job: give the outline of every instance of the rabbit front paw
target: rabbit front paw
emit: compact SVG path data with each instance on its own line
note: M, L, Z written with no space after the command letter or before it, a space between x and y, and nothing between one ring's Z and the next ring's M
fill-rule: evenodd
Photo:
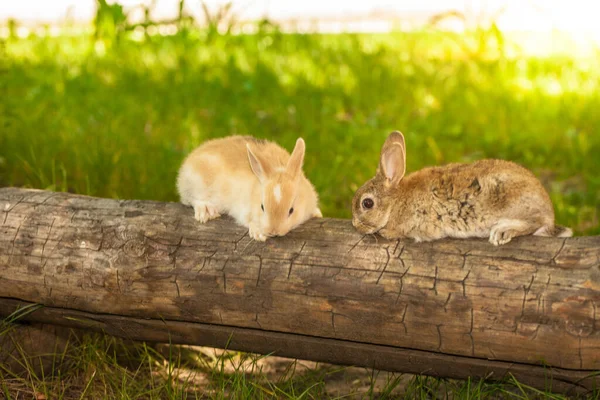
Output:
M195 215L195 219L201 223L204 223L210 220L220 217L220 213L216 207L208 203L202 202L197 202L193 204L193 206Z
M492 227L490 231L489 242L496 246L503 245L511 241L515 237L525 234L529 228L529 224L526 222L521 220L505 219L501 219Z
M263 234L261 230L257 226L253 225L249 225L249 235L252 239L263 242L267 240L267 236Z
M513 237L510 232L510 230L494 229L490 232L489 242L495 246L497 246L505 244L511 241L512 237Z

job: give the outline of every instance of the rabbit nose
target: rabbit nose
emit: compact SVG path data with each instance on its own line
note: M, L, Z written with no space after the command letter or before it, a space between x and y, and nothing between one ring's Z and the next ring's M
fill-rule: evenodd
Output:
M283 228L279 228L281 229L274 229L269 232L269 235L272 236L284 236L288 231Z

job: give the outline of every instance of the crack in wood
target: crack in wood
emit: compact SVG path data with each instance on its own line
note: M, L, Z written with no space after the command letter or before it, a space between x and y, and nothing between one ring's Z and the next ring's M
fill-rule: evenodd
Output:
M521 313L518 321L516 321L515 328L515 332L517 331L519 323L523 318L525 313L525 307L526 299L530 291L536 276L535 272L532 276L530 281L527 287L523 287L524 292L523 297L521 308Z
M472 307L471 306L470 313L471 315L470 328L468 333L471 341L471 356L475 357L474 342L473 334L474 326L474 311Z
M258 320L258 315L260 314L256 313L255 312L255 316L254 321L261 330L262 328L262 326Z
M465 252L467 253L462 254L463 259L461 267L461 269L464 269L466 265L467 258L470 254L470 252Z
M168 253L169 256L173 256L176 258L178 252L181 248L182 243L184 238L185 237L181 236L176 245L174 250Z
M554 255L550 261L550 262L552 265L556 265L557 263L556 261L559 255L560 255L564 248L568 238L564 238L560 247L556 254Z
M249 231L245 231L243 235L237 240L234 243L234 247L233 251L236 252L237 250L238 245L245 237L249 235ZM243 254L243 251L242 252Z
M202 272L204 269L208 261L209 263L217 252L217 249L210 254L211 255L206 256L203 258L203 262L201 268L196 272Z
M290 260L290 264L287 276L288 281L289 280L291 275L292 269L295 261L299 258L302 253L307 242L308 241L303 241L303 243L298 253L294 254L294 255Z
M403 282L404 278L408 273L411 267L410 265L400 276L399 278L400 282L399 289L396 299L395 303L397 306L400 297L402 293L403 289Z
M444 325L440 324L437 324L436 327L438 335L438 343L437 350L438 352L442 352L441 348L442 346L442 338L441 327Z
M438 276L438 267L436 264L435 268L435 272L433 285L432 290L433 290L435 295L437 296L438 294L437 288Z
M119 271L117 268L116 273L116 280L118 292L119 293L121 294L122 292L120 284Z
M71 211L73 211L71 215L69 220L69 224L72 225L74 224L74 218L76 214L77 214L79 210L77 209L73 210Z
M350 254L367 235L365 234L348 250L347 254Z
M326 300L330 300L332 297L332 295L327 293L325 294L317 294L309 292L306 288L303 292L285 290L270 288L269 290L274 293L288 294L297 295L300 293L304 296L308 298L321 299ZM335 300L344 300L355 301L359 298L354 297L339 295L335 295ZM256 282L253 278L248 280L252 282Z
M538 332L541 325L542 324L537 324L537 325L530 339L531 340L533 341L534 340L537 338Z
M262 256L259 254L254 255L259 258L259 268L257 276L256 283L255 287L258 288L260 282L262 270L263 263Z
M513 256L505 256L485 254L473 254L472 250L464 254L457 252L450 252L436 249L435 253L439 255L458 256L462 256L464 261L466 257L470 258L487 259L501 261L519 262L524 264L544 266L544 267L548 265L549 261L540 261L535 259L527 258L529 259L519 258L517 253Z
M64 236L62 235L60 235L60 236L56 244L55 244L51 254L55 254L53 253L58 249L62 242ZM49 260L52 259L52 256L46 256L44 262L42 265L42 270L45 270L45 267Z
M42 249L40 259L40 265L42 265L42 270L45 265L44 261L43 263L44 258L44 254L46 245L50 237L56 218L54 217L52 220L47 236L42 246Z
M225 273L225 270L227 266L230 261L230 257L228 256L226 256L224 261L223 265L220 270L221 272Z
M175 287L176 285L177 297L179 298L181 297L180 290L180 288L177 280L178 278L178 277L176 274L174 281Z
M323 219L323 220L319 222L319 229L324 230L324 226L325 226L328 220L327 219Z
M334 274L330 275L330 279L335 280L340 273L341 273L342 269L343 268L338 268L336 272Z
M400 242L400 240L398 240L397 239L396 244L393 251L392 250L392 255L396 255L395 254L399 246Z
M403 245L397 257L398 260L400 261L403 268L404 269L406 268L405 263L402 257L403 254L405 249L405 245L404 247Z
M469 276L470 276L471 270L468 270L466 275L465 276L462 280L461 282L463 291L463 297L467 297L466 292L466 282Z
M2 211L5 213L5 214L2 226L3 224L4 226L6 222L9 214L13 209L21 203L22 203L25 197L26 196L21 196L19 200L13 205L8 209Z
M379 284L380 280L385 272L386 272L386 269L390 261L390 259L389 246L387 247L385 247L387 258L387 259L383 268L376 282L376 284Z
M331 325L333 329L334 333L334 335L337 335L335 324L335 313L332 309L331 312Z
M100 224L100 243L99 247L97 251L100 252L104 249L103 248L105 240L104 232L104 228L103 224Z
M319 268L336 270L340 269L344 271L353 272L361 272L367 275L377 271L377 270L361 268L348 267L344 265L340 264L325 264L314 262L307 262L305 263L294 263L295 266L299 265L302 266L313 267L313 268L317 267ZM398 276L402 274L394 271L387 271L386 273ZM282 261L288 261L289 263L289 259L270 258L271 260ZM423 277L430 278L430 276L418 275L413 275L419 277Z
M58 197L62 195L62 193L54 193L50 195L40 203L38 204L41 205L45 205L47 201L53 198Z
M22 223L19 223L19 224L15 233L15 235L12 241L11 251L10 252L8 260L9 260L9 264L12 260L12 258L14 254L14 250L16 245L16 241L20 230L21 228Z
M453 293L452 292L448 294L447 298L444 303L443 306L445 312L447 312L447 307L449 303Z
M401 324L402 324L404 328L405 334L406 336L408 333L408 331L407 326L405 322L405 318L407 313L408 307L408 303L407 303L404 308L403 313L401 319Z

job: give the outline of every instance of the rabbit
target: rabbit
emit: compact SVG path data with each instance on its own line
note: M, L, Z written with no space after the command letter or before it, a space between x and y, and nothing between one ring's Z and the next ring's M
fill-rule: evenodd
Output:
M360 232L366 234L378 233L386 239L413 238L416 242L437 240L446 237L457 238L489 238L489 242L496 246L508 243L514 237L532 234L538 236L571 237L573 233L571 229L555 225L553 205L548 194L538 179L528 170L512 162L493 159L486 159L467 164L455 163L437 167L428 167L405 176L406 160L405 140L401 132L395 131L390 134L382 147L376 175L357 190L352 201L352 224Z
M323 217L318 205L318 196L314 187L304 175L302 169L305 152L305 141L298 137L292 155L275 143L249 136L236 135L205 142L189 154L180 168L177 179L177 186L181 202L194 208L195 219L202 223L217 218L222 214L227 214L234 218L237 223L249 229L249 236L258 241L265 241L268 237L281 236L313 217Z

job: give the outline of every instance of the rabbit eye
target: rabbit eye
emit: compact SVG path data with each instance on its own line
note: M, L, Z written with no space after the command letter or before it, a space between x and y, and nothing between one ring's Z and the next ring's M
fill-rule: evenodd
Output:
M293 207L289 209L289 215L290 215L294 212L294 208Z
M371 209L374 205L374 201L370 198L365 198L364 200L363 198L362 204L363 208L367 209Z
M261 208L264 213L264 206L265 205L261 204Z

